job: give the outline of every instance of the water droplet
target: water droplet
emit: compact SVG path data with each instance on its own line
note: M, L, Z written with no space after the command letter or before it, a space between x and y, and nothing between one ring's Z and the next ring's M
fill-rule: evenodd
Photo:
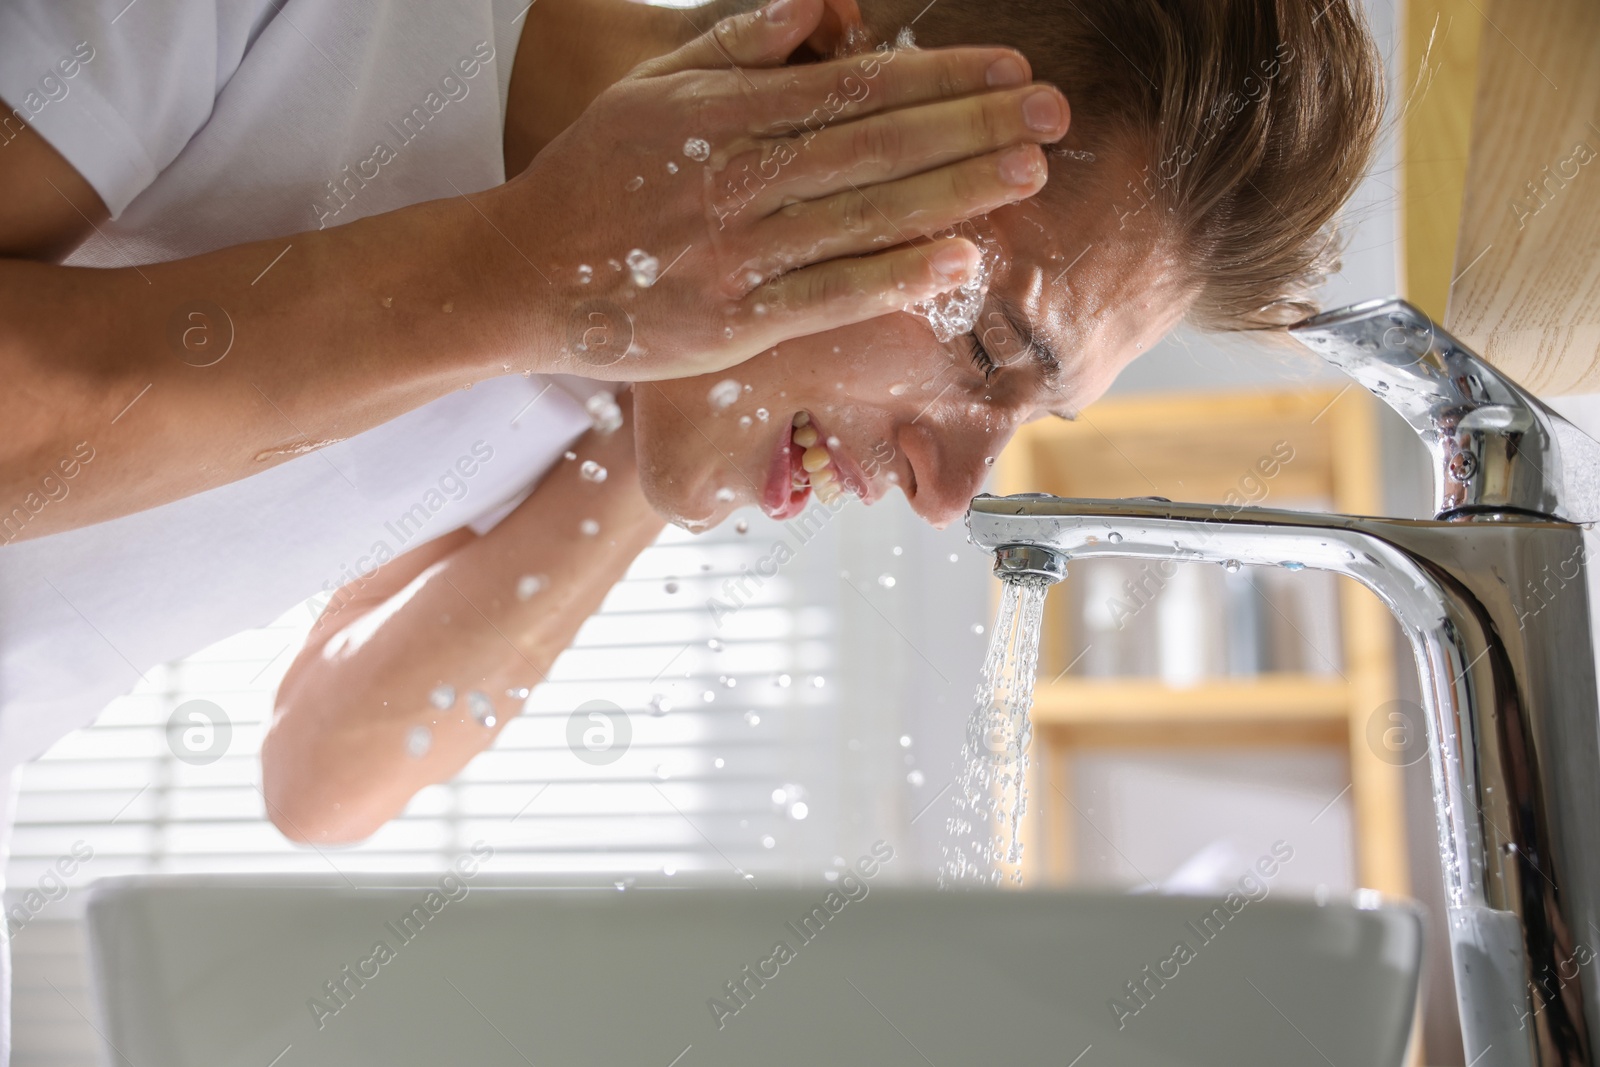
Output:
M423 758L431 748L432 738L431 730L425 725L417 724L408 731L406 738L406 749L409 755L414 758Z
M732 488L724 486L717 489L715 494L715 498L718 502L725 503L732 502L735 498L736 494Z
M595 430L602 434L609 434L620 428L623 422L623 414L615 398L607 392L601 391L590 396L585 402L585 406Z
M1286 570L1293 572L1301 571L1305 569L1305 564L1298 561L1283 561L1278 565Z
M1112 531L1108 536L1108 541L1113 544L1119 544L1123 542L1124 538L1120 532Z
M730 378L721 380L711 388L708 394L708 400L713 410L725 410L739 399L741 389L739 381Z
M1223 568L1226 572L1231 574L1239 572L1242 566L1239 560L1233 559L1228 559L1222 564Z
M718 652L722 651L725 646L719 639L712 638L707 641L707 646L711 651Z
M660 268L659 260L640 249L632 249L626 258L634 284L641 288L648 288L654 284L658 276Z
M679 590L680 587L678 582L674 580L669 580L665 582L664 587L665 592L669 594L676 594Z
M991 456L986 456L983 461L985 466L992 467L995 462L995 457Z
M708 703L714 702L716 698L716 695L714 691L707 689L702 694L702 698L703 702Z
M596 484L604 482L608 476L608 472L605 467L594 461L590 460L583 462L580 468L580 476L585 480Z
M730 676L719 676L720 683L726 688L731 689L737 687L737 678Z
M626 187L629 192L636 192L644 186L646 180L641 176L636 176L627 183Z
M670 700L661 694L654 694L649 702L650 714L657 717L663 716L669 713L672 707Z
M891 550L893 555L898 557L903 555L903 546L893 546Z
M664 764L657 764L654 768L654 774L657 780L662 781L667 781L671 774Z
M786 688L790 687L792 683L792 678L788 673L779 674L775 680L775 684L781 688Z
M703 162L709 159L711 148L708 142L700 138L688 138L683 147L683 152L686 157L699 162Z
M925 775L920 769L914 769L907 773L906 779L909 784L914 787L919 787L923 785L925 781Z
M759 725L761 721L760 715L753 711L747 711L744 715L744 719L749 726L754 727Z
M890 395L897 397L903 395L907 392L908 388L907 384L903 383L897 383L890 386L889 391Z
M756 416L760 422L767 422L770 417L770 413L767 408L762 407L756 409Z
M749 429L752 427L753 423L751 416L745 415L739 418L739 426L743 429Z
M951 553L948 557L949 562L953 564L959 563L960 558L958 553Z
M971 631L976 635L982 635L985 631L983 624L972 624Z
M679 167L674 161L667 161L666 168L669 174L675 174L679 172Z
M814 675L811 680L811 683L814 688L822 688L826 685L825 678L821 675Z
M902 735L899 740L900 747L909 748L913 743L912 738L908 735Z
M771 796L772 803L777 806L781 806L785 804L787 800L787 792L781 787L772 791Z
M662 874L667 877L673 877L677 872L676 866L670 865L664 865L661 869Z
M581 284L590 284L593 276L593 268L586 264L578 266L578 279Z
M723 769L725 766L725 760L719 756L713 762L714 769Z
M428 701L434 708L441 710L448 710L453 706L456 700L456 690L450 684L442 684L435 687L429 694Z
M887 589L892 588L896 585L896 579L891 575L886 573L879 576L877 581L880 586Z
M809 805L804 801L796 801L789 809L788 813L791 818L797 821L802 821L807 818L809 811Z
M487 728L494 727L497 723L497 717L493 703L486 693L476 690L471 690L468 695L467 700L468 708L474 719Z
M580 522L579 528L583 536L594 537L600 532L600 524L594 519L585 519Z
M747 534L749 530L749 523L744 520L739 520L735 525L735 532L741 535Z
M775 838L771 835L764 835L761 840L763 847L770 849L774 848L776 844Z
M569 450L563 453L563 459L567 461L573 461L577 459L577 454L573 451Z

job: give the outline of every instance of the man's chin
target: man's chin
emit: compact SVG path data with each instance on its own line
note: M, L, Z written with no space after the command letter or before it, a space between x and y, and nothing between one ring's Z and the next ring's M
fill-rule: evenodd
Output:
M717 502L717 489L697 485L692 490L658 477L647 476L641 479L641 489L648 504L665 521L693 533L704 533L719 525L745 503L737 499L730 502Z

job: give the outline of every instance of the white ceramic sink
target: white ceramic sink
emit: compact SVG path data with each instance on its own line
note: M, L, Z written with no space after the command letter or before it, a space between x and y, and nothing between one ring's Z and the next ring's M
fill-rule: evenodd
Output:
M335 878L131 878L98 883L88 920L103 1031L124 1061L143 1067L283 1067L417 1064L561 1067L870 1064L879 1067L963 1067L993 1063L1082 1067L1282 1067L1289 1064L1384 1067L1402 1062L1413 1012L1420 952L1420 923L1411 907L1259 900L1232 912L1214 899L1043 892L936 892L858 880L837 884L782 890L661 880L662 886L493 879L482 875L441 891L435 877L395 878L357 889ZM1128 982L1144 985L1145 1004L1130 996ZM343 1003L328 993L328 982L344 983ZM729 982L743 982L743 1006L728 991Z

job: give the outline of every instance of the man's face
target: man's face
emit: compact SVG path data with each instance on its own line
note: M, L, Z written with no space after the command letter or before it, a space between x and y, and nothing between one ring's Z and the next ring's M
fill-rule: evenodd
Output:
M1120 370L1177 324L1192 299L1149 218L1117 211L1116 180L1092 170L1108 164L1074 162L1053 168L1052 184L1030 202L1004 208L971 224L1000 253L998 266L972 332L941 343L926 319L907 312L789 342L723 373L635 386L635 428L643 489L654 507L667 518L696 530L715 525L737 508L753 504L779 520L794 516L815 496L851 491L869 505L898 487L921 517L940 528L960 518L1015 429L1033 419L1074 415L1102 394Z

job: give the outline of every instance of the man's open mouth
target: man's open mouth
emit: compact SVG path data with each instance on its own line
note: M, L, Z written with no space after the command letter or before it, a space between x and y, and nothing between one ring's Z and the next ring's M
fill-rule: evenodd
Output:
M801 513L813 491L821 502L831 505L848 491L866 500L869 494L864 479L843 453L837 438L828 436L807 411L799 411L792 417L789 436L780 442L772 461L763 497L763 508L772 519L786 520Z

